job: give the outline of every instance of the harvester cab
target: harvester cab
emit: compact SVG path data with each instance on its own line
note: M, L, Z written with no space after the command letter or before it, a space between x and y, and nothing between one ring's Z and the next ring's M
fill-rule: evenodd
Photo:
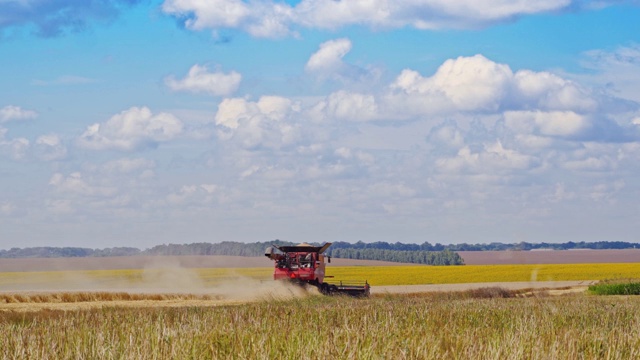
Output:
M265 256L275 261L274 280L288 280L301 285L309 285L317 287L320 292L327 295L340 294L346 294L354 296L368 296L370 292L370 287L367 281L325 281L325 278L332 278L325 275L325 258L329 263L331 258L323 254L332 243L326 243L322 246L315 246L305 243L294 246L279 246L275 245L268 247L265 251Z

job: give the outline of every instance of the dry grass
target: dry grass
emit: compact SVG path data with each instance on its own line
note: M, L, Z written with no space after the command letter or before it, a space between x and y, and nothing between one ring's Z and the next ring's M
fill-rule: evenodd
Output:
M0 303L5 303L9 304L18 303L65 303L88 302L129 301L150 301L185 300L220 300L224 298L220 295L202 294L153 294L139 293L117 292L108 292L58 292L36 293L0 293Z
M510 359L630 359L640 357L640 299L633 297L603 297L579 295L560 297L504 297L508 292L495 289L487 289L482 291L401 296L386 295L363 299L315 296L285 301L264 301L237 306L133 309L112 308L67 312L45 310L33 313L0 312L0 357L6 359L73 359L88 358L111 359L371 359L432 359L455 358Z

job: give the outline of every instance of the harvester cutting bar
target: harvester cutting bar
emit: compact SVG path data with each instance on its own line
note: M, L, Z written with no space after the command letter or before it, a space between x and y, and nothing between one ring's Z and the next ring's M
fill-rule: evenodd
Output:
M327 293L331 295L332 294L346 294L352 296L369 296L370 292L370 286L367 281L330 281L325 283L327 287Z

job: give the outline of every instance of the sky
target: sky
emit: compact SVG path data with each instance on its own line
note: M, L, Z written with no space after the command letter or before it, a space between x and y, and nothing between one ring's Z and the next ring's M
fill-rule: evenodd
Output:
M457 0L287 0L156 0L0 0L0 248L47 246L113 247L128 246L147 248L158 244L233 241L367 242L440 243L640 241L640 53L640 1L603 0Z

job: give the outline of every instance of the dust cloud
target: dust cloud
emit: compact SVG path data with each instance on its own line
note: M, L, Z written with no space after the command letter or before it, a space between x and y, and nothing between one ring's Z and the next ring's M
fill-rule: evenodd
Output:
M223 278L212 281L208 281L200 276L197 269L183 267L180 262L170 258L157 258L157 260L145 263L141 270L116 270L105 272L83 271L25 272L0 274L0 293L35 293L58 292L119 292L147 294L190 294L208 296L219 300L250 301L298 298L318 293L315 289L306 289L296 285L270 279L260 280L248 277L232 272Z

